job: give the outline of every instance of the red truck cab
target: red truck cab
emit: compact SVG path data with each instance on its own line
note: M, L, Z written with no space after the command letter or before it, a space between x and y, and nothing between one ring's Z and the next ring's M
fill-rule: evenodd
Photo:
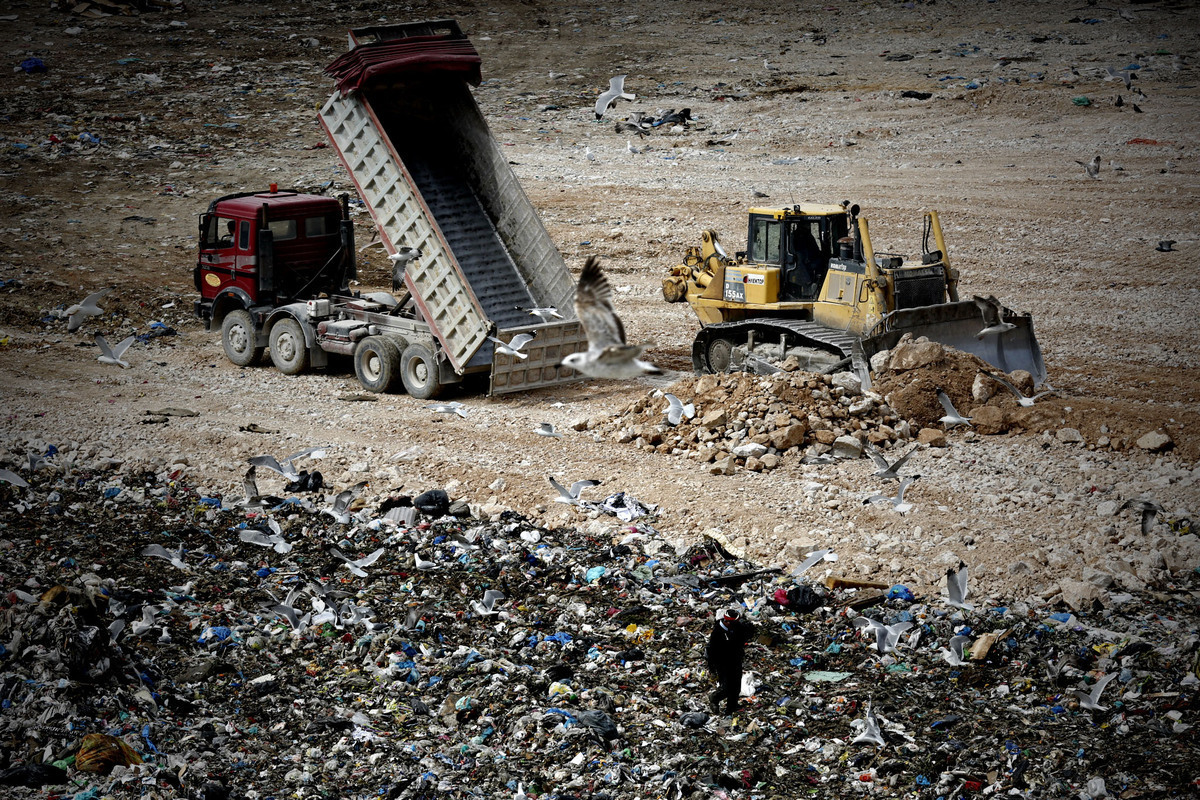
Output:
M196 303L196 314L214 326L231 310L274 306L346 289L348 280L354 277L353 246L345 200L272 188L267 192L231 194L213 201L199 220L199 252L193 280L201 298Z

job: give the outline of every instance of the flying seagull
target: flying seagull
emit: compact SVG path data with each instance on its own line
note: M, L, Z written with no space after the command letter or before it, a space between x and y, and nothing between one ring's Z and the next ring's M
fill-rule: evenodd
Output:
M324 513L329 514L340 524L348 524L352 518L348 510L350 505L359 495L368 482L362 481L337 494L331 507L324 509Z
M241 541L264 547L272 547L277 553L284 554L293 550L293 545L285 540L280 533L267 534L259 530L248 528L239 532L239 537Z
M672 393L667 393L663 396L668 400L669 405L666 411L666 417L668 422L673 426L677 426L681 421L684 416L691 420L695 415L695 409L694 404L690 402L685 404L681 401Z
M1086 163L1078 160L1076 162L1084 167L1086 173L1091 179L1099 179L1099 171L1101 160L1099 155L1096 155L1091 161Z
M1003 305L992 295L985 297L974 295L973 300L982 313L985 327L976 334L976 339L982 339L986 336L1001 334L1017 327L1014 323L1003 321Z
M1148 535L1154 526L1157 515L1163 511L1161 506L1151 501L1142 499L1131 499L1124 502L1118 509L1118 512L1127 508L1135 508L1139 510L1141 514L1141 530L1144 535Z
M830 551L829 549L822 549L811 552L806 559L791 572L791 578L799 578L813 566L825 558Z
M486 338L494 343L495 350L503 354L514 356L523 360L528 358L528 354L520 351L524 346L536 338L536 334L521 333L516 335L508 342L492 336Z
M870 457L879 468L872 476L882 478L900 480L899 471L906 462L920 447L914 447L894 462L889 463L883 454L873 445L868 442L865 446Z
M379 548L363 558L355 560L351 559L335 547L330 547L330 553L344 562L347 568L350 572L358 577L367 577L367 574L363 568L370 566L382 556L386 548Z
M988 372L982 372L985 376L999 383L1008 389L1017 399L1018 404L1023 407L1029 407L1033 406L1036 400L1048 394L1052 394L1058 391L1052 388L1032 396L1026 396L1010 382L999 375Z
M414 564L415 568L421 571L430 571L436 569L437 565L434 561L424 559L420 554L414 551Z
M611 300L611 286L599 266L599 260L594 256L589 256L579 278L574 304L576 313L587 335L588 351L568 354L560 364L590 377L620 379L637 377L645 373L661 374L660 368L638 358L645 346L627 344L623 325L613 308Z
M419 247L401 246L397 252L388 256L393 263L392 286L393 291L397 291L402 287L405 272L409 263L423 255Z
M970 418L962 416L954 407L949 397L948 397L940 387L937 391L939 401L944 409L946 414L938 420L943 423L948 427L963 425L970 427Z
M970 640L969 636L959 635L955 635L949 641L949 648L940 648L939 650L942 654L943 659L952 666L961 666L967 662L964 658L964 647Z
M468 414L467 408L460 401L454 401L447 403L439 403L429 404L424 407L438 413L456 414L461 417L466 418Z
M7 469L0 468L0 481L4 481L14 486L25 488L29 487L28 482L15 473Z
M132 335L121 341L115 347L110 347L105 338L97 332L94 337L96 343L101 350L101 354L97 360L103 363L117 365L127 369L130 365L121 358L136 338Z
M1105 68L1109 77L1105 80L1122 80L1127 90L1132 90L1132 82L1131 73L1127 70L1115 70L1113 67L1109 66Z
M481 616L487 616L499 613L495 608L496 603L506 598L502 591L491 589L487 589L484 593L482 601L474 601L472 604L472 610L477 614Z
M967 610L973 610L973 606L965 602L968 595L968 566L961 560L957 569L948 569L946 573L948 594L947 605Z
M562 438L562 434L557 432L553 424L548 422L542 422L534 431L537 435L550 438Z
M863 723L863 731L852 740L852 744L864 743L882 747L885 743L878 722L869 703L867 709Z
M889 652L895 648L901 634L913 627L913 622L900 622L892 625L888 625L864 616L858 616L853 621L854 626L860 629L866 629L869 635L873 635L875 639L874 643L878 652L882 654Z
M271 455L260 455L248 459L248 463L256 467L263 466L283 476L290 482L300 481L301 477L292 462L304 457L310 457L316 459L322 458L326 455L324 447L310 447L286 457L281 462Z
M554 498L554 502L564 503L574 505L582 505L582 501L579 498L581 491L585 488L593 486L600 485L600 481L596 480L582 480L574 482L569 490L562 485L552 476L548 476L548 480L552 486L558 492L559 497Z
M595 118L600 121L608 109L614 104L617 99L634 100L636 95L624 92L624 82L626 74L610 77L609 88L598 97L594 107Z
M1114 672L1102 675L1090 688L1090 691L1085 691L1081 689L1073 689L1070 691L1079 698L1080 706L1085 709L1097 711L1106 711L1110 707L1099 705L1099 698L1104 689L1111 680L1118 675Z
M184 546L181 544L177 551L169 551L161 545L157 544L151 544L141 550L140 554L145 557L154 557L163 559L170 562L174 566L181 569L189 571L192 569L182 558L184 551Z
M104 311L96 304L113 290L110 286L88 295L82 302L73 305L66 310L68 317L68 332L75 332L89 317L101 315Z
M878 494L872 495L864 500L863 504L877 503L886 502L891 504L894 510L899 513L903 514L914 508L913 504L904 501L904 495L906 490L910 484L921 476L918 475L904 477L900 482L897 495L893 498Z
M535 307L526 309L530 315L537 316L541 319L543 323L547 323L554 319L564 319L563 315L559 313L557 309L553 307Z

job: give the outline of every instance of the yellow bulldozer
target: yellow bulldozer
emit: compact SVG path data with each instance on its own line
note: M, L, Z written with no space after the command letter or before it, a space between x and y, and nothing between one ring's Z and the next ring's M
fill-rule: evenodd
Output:
M906 332L974 353L1004 372L1030 371L1037 386L1045 382L1046 372L1030 315L1015 313L991 296L959 301L957 272L950 264L937 211L924 214L921 256L909 265L901 254L874 251L866 218L860 217L858 204L802 204L781 208L750 208L746 250L728 255L714 230L703 231L701 247L689 247L682 264L673 267L663 281L663 297L669 302L688 302L702 324L692 346L693 366L698 374L731 371L772 372L785 358L797 357L803 369L829 372L848 367L867 378L867 360L878 351L891 348Z

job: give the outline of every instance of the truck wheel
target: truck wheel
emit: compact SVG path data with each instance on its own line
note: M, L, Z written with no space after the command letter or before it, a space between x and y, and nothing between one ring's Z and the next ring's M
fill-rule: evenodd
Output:
M242 309L237 309L228 313L223 319L221 328L223 349L229 361L238 366L249 366L261 361L265 348L255 346L256 332L251 313Z
M432 399L442 392L438 376L438 367L433 355L426 346L418 344L409 344L404 350L401 356L401 378L408 395L418 399Z
M296 375L305 371L309 364L309 354L301 326L296 320L289 318L280 320L272 326L269 337L271 358L276 369L285 374Z
M400 351L394 342L382 336L368 336L361 341L354 354L354 369L360 383L367 391L380 393L389 391L397 378L400 366Z
M731 364L733 344L729 339L717 338L709 343L707 349L707 359L710 369L716 373L727 372Z

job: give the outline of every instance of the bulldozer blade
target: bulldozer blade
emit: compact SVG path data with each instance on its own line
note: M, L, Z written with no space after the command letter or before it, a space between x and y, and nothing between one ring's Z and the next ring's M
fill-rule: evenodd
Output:
M985 326L980 312L974 302L965 301L898 310L887 314L865 340L864 345L870 354L893 347L905 332L921 336L975 355L1006 373L1018 370L1028 371L1033 377L1035 386L1045 384L1047 376L1039 344L1034 333L1032 316L1019 315L1005 307L1002 320L1015 326L1001 333L978 336Z

